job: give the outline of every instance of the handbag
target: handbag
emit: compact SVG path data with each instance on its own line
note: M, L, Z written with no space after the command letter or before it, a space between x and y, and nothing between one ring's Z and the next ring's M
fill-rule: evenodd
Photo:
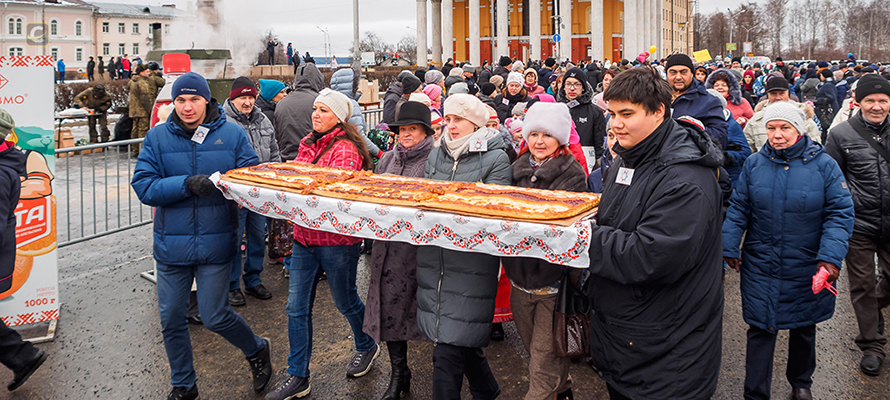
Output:
M276 259L285 257L289 257L292 253L293 245L293 222L282 219L272 219L270 225L269 244L268 255L270 259Z
M558 356L562 357L581 358L589 355L589 312L590 308L588 297L572 283L570 276L567 272L563 278L558 291L553 318L553 341L554 353Z

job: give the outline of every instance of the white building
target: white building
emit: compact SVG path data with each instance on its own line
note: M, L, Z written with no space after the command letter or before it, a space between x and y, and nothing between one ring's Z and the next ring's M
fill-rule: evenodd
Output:
M193 24L197 22L196 17L191 13L178 9L173 5L153 6L130 4L92 2L97 8L95 26L95 35L96 39L93 51L94 55L103 56L107 62L109 56L113 57L143 55L153 49L153 23L160 23L162 28L162 43L165 36L170 34L171 24L181 19Z
M85 66L93 46L93 14L96 7L81 0L3 0L0 6L0 55L15 56L52 55L55 60L64 59L67 71Z

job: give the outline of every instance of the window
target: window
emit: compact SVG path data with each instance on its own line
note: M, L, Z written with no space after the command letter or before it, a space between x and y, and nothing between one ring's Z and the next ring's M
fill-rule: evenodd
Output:
M24 53L23 48L19 47L10 47L8 51L9 51L9 56L20 56L24 55Z
M103 22L102 25L102 32L105 33L109 33L110 29L109 24L110 26L109 22Z
M118 33L125 33L125 23L119 23L118 26Z
M102 53L105 57L106 56L110 55L110 44L108 43L103 43Z
M19 17L11 17L8 21L8 34L13 35L22 35L23 18Z
M59 55L59 49L54 47L55 48L51 48L51 55L53 59L53 61L58 61Z
M132 26L132 33L135 34L139 34L139 24L137 23L133 23Z
M82 62L83 60L83 49L81 48L76 48L75 51L75 61L78 62Z
M169 34L170 32L170 26L169 24L165 24L164 27L164 34Z
M139 54L139 45L138 43L134 43L132 47L133 51L132 50L133 54Z
M58 22L55 18L50 21L50 36L54 36L58 35Z
M81 21L76 21L75 24L75 36L82 36L83 26L83 22Z
M119 43L118 49L119 55L124 55L125 53L125 44L123 43Z

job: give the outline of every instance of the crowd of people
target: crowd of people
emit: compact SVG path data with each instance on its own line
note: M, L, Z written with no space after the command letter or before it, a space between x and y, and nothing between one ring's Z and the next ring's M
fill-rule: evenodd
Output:
M355 352L345 369L348 379L366 376L385 347L393 370L384 399L398 399L410 392L409 341L433 341L433 399L459 399L465 377L474 399L495 399L501 390L482 349L492 340L504 340L503 322L513 321L529 356L527 399L573 399L570 359L553 353L554 311L561 288L574 286L590 299L589 331L590 361L606 382L610 398L710 398L716 390L722 347L723 286L726 269L740 272L743 315L748 326L744 398L769 399L777 331L790 330L787 377L792 399L810 399L816 360L816 324L833 317L837 277L845 267L860 333L855 340L862 353L860 369L867 376L878 376L886 353L882 311L890 302L890 219L884 206L890 193L890 86L882 66L820 62L809 65L720 63L696 63L684 53L653 61L644 53L633 62L525 62L501 56L496 66L447 61L443 66L403 71L385 92L382 124L367 127L357 104L356 79L352 69L335 70L329 86L313 62L297 63L292 92L280 81L237 78L224 105L211 97L206 79L191 72L173 82L174 113L146 134L131 184L142 202L156 208L154 238L162 332L171 370L171 399L198 398L187 324L202 323L240 349L249 363L254 389L272 400L299 398L309 395L314 303L318 283L325 278L336 306L352 329ZM260 281L268 220L225 199L208 178L210 173L267 162L295 160L319 165L449 181L480 182L545 189L602 193L599 209L591 225L590 266L575 270L532 258L508 258L393 242L377 242L293 225L291 255L282 260L289 282L286 307L288 342L286 378L272 384L271 342L256 335L231 306L245 306L246 295L263 300L274 296ZM361 253L368 253L369 287L363 302L355 282ZM198 293L190 296L193 279Z

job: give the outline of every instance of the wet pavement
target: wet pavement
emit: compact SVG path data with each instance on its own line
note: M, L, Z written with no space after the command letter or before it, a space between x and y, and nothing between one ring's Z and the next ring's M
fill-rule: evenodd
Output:
M164 399L169 389L169 372L161 336L154 284L140 277L138 273L153 269L151 254L151 229L149 225L63 248L59 251L61 312L55 341L38 345L51 356L25 386L13 393L0 392L0 399ZM335 310L326 283L319 284L314 316L315 339L312 364L312 399L380 399L388 383L390 370L385 349L370 374L353 380L345 377L346 365L353 352L351 333L345 319ZM860 354L853 341L857 329L846 286L846 275L842 274L835 317L817 327L817 368L814 375L813 393L816 399L865 399L882 400L890 398L890 371L886 367L879 377L867 377L857 370ZM190 326L201 399L262 399L251 390L247 363L238 350L218 336L199 326ZM275 294L272 300L262 301L248 296L247 306L236 309L259 335L271 338L276 382L285 369L288 345L285 308L287 284L281 273L281 265L268 265L262 275L264 284ZM744 377L745 325L741 316L738 274L731 271L726 274L726 304L724 318L723 358L716 399L740 399ZM501 399L521 399L527 387L527 357L512 323L506 323L506 341L492 343L485 351L502 391ZM431 344L411 342L408 361L413 373L411 400L431 398ZM605 384L589 366L578 362L571 369L576 399L606 399ZM782 332L777 343L772 390L775 398L787 398L790 389L784 377L788 332ZM367 274L363 259L359 267L359 292L363 298L367 290ZM0 368L0 383L12 379L9 371ZM471 398L465 388L464 398Z

